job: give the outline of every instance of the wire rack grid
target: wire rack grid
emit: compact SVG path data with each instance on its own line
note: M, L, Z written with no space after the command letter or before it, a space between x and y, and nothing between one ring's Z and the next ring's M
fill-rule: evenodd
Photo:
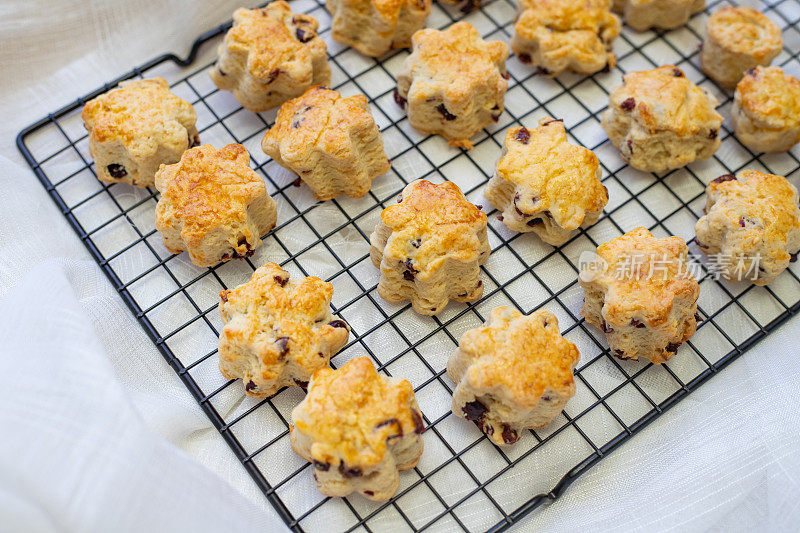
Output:
M620 360L611 356L602 334L580 319L582 292L576 282L578 255L639 225L660 236L677 235L692 241L694 223L702 211L705 183L720 175L752 167L800 180L800 150L768 156L752 153L733 137L727 120L723 126L721 148L713 158L657 177L627 168L600 128L599 119L622 73L674 63L720 99L722 115L729 116L732 97L705 77L698 67L697 51L707 14L725 5L755 4L782 27L786 47L775 62L794 75L800 74L800 0L779 0L767 3L714 1L684 27L667 32L634 32L626 28L615 44L619 67L587 78L568 74L554 80L541 77L513 57L508 60L510 78L504 115L478 137L471 152L450 148L442 138L417 134L392 99L396 74L408 50L397 51L375 61L329 39L330 18L319 0L294 0L293 11L313 14L328 45L334 87L344 94L366 94L393 164L390 172L376 180L366 198L316 202L306 187L295 187L295 177L271 161L260 151L260 138L275 119L275 111L255 115L242 109L229 93L218 91L208 79L209 64L193 68L204 44L217 39L230 27L230 21L200 36L185 59L167 53L44 118L19 133L18 146L44 186L133 313L285 523L294 530L503 530L560 493L580 475L800 309L800 273L796 263L767 288L717 281L702 263L699 330L666 365ZM288 443L289 413L304 394L296 386L262 401L243 396L242 387L221 377L217 369L216 342L222 324L217 312L218 291L244 283L259 264L276 260L295 275L317 275L335 284L334 310L352 326L351 342L331 361L335 367L360 354L369 356L383 374L401 376L412 382L426 422L425 452L416 468L403 474L397 495L383 504L357 497L327 498L316 492L309 465L292 453ZM451 305L437 317L419 317L406 305L387 304L376 293L378 274L368 259L368 238L382 210L413 179L452 180L476 203L489 206L480 193L493 171L506 129L518 125L533 126L544 114L564 119L573 141L593 149L599 157L611 199L600 221L556 249L529 235L510 233L487 206L492 254L482 269L485 292L479 303ZM166 76L176 93L195 105L202 142L220 146L234 141L245 145L279 207L278 224L250 259L201 269L165 250L153 223L158 191L97 181L80 117L82 104L127 78ZM577 393L560 416L546 429L526 432L514 447L497 448L473 425L449 413L452 384L443 369L462 332L479 325L497 305L511 305L526 313L544 306L557 315L565 337L577 344L582 355L576 373ZM472 22L486 39L510 40L516 6L512 0L493 0L470 14L435 3L427 26L442 28L461 18ZM690 243L692 259L701 263L705 257Z

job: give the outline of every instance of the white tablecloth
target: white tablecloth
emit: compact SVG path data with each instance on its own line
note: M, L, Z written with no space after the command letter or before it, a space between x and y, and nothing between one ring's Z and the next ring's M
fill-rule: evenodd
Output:
M97 2L14 0L0 3L0 62L3 72L0 89L0 284L2 339L0 349L0 530L82 531L123 530L187 530L202 531L270 529L278 523L269 505L133 318L25 164L13 144L16 132L33 120L164 51L184 53L197 34L227 19L239 2L220 0L214 2L137 0ZM536 511L518 527L554 530L791 530L800 522L800 415L798 321L792 320L577 481L557 503Z

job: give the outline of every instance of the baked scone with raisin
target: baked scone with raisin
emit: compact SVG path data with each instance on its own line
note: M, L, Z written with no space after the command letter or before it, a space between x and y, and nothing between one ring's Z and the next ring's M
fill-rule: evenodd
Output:
M723 118L715 109L718 103L715 97L686 78L682 70L674 66L664 66L653 70L629 73L623 76L623 85L611 92L609 106L602 118L602 125L615 147L619 149L622 158L630 165L640 170L659 173L683 167L697 160L703 160L712 156L720 146L719 131Z
M343 497L356 491L371 500L382 501L391 498L399 486L399 471L408 470L416 465L423 451L422 433L425 427L411 384L404 379L381 377L367 357L357 357L336 370L322 368L314 374L308 386L308 395L292 410L291 446L295 453L313 464L314 478L321 494Z
M262 142L262 150L280 165L296 173L311 189L318 200L329 200L341 194L360 199L368 192L373 179L389 170L390 164L384 150L381 134L373 118L365 96L359 95L343 98L337 91L318 86L311 88L302 95L283 104L279 111L274 126L267 131Z
M753 170L744 170L735 175L723 175L707 184L705 214L695 225L697 246L712 259L712 270L730 281L750 281L756 285L763 286L772 282L796 259L800 246L800 209L798 205L798 191L786 178Z
M664 363L677 352L678 347L695 333L697 321L696 315L699 284L688 268L688 249L684 240L678 237L655 238L647 229L640 227L599 246L593 260L582 265L578 280L584 290L585 296L582 313L586 320L604 332L612 354L624 359L645 358L656 364Z
M268 195L264 181L250 166L249 154L241 144L231 144L219 149L207 144L187 150L177 164L161 166L155 177L155 185L161 194L156 208L155 227L161 234L165 247L174 255L186 250L192 262L199 267L209 267L228 260L250 256L262 242L260 237L275 226L277 217L276 202Z
M431 0L326 0L326 7L332 17L331 37L337 41L352 47L364 55L379 56L393 49L409 46L413 33L423 27L431 9Z
M643 31L651 28L672 29L685 25L692 15L703 10L706 5L706 0L613 0L613 10L622 14L626 24L638 31Z
M486 186L484 196L496 208L502 212L499 218L512 230L522 232L534 232L545 242L554 246L565 243L579 227L588 227L596 222L608 200L608 194L600 179L602 173L598 159L591 150L569 143L563 121L545 117L540 120L538 128L530 130L524 127L511 128L507 133L495 173Z
M415 311L424 315L434 315L442 311L451 299L461 302L470 302L480 299L483 290L479 267L489 258L490 248L487 237L487 216L467 200L459 188L452 181L436 185L425 180L417 180L406 186L396 204L383 210L380 220L370 238L370 256L373 264L380 269L379 295L388 302L397 303L410 300Z
M736 137L746 146L755 152L785 152L800 141L800 80L783 72L781 68L757 66L748 70L737 86L734 95L734 103L731 113Z
M98 180L111 183L125 183L140 187L154 186L155 174L161 164L175 164L187 149L199 145L200 141L196 125L196 114L192 105L170 92L168 83L161 77L149 79L124 81L118 87L87 102L82 111L82 120L87 131L90 152L95 162Z
M233 289L220 291L219 312L225 324L219 339L219 369L226 379L242 379L246 394L256 398L270 397L284 386L299 386L305 388L315 371L328 366L330 359L346 344L350 329L344 321L333 316L330 307L333 291L333 285L316 277L305 277L299 280L290 280L290 274L275 263L266 263L253 273L251 280Z
M412 53L405 59L397 80L397 90L395 97L397 103L406 109L410 124L419 132L431 134L441 134L454 146L470 149L473 145L470 139L488 125L497 120L504 108L504 96L508 86L505 62L508 56L508 45L499 41L484 41L474 26L462 20L443 31L427 28L416 32L412 38Z
M553 78L568 70L587 75L616 66L616 58L611 50L613 41L621 31L620 19L611 12L610 0L521 0L519 4L520 15L515 25L515 33L510 44L520 61L538 68L539 73Z
M706 34L700 55L701 68L708 76L724 87L733 88L739 81L747 70L759 65L769 65L773 59L779 55L783 46L783 42L780 28L765 15L754 9L746 7L732 7L728 6L717 11L709 17L706 23Z
M567 402L575 393L573 371L579 359L579 352L575 345L561 336L557 318L548 310L539 310L527 316L510 307L498 307L492 311L489 318L482 326L469 330L462 335L458 347L448 360L447 373L456 385L453 394L452 412L459 417L474 421L493 443L500 445L511 444L519 440L522 430L546 427L563 409Z
M238 102L246 109L253 112L261 112L278 106L290 99L298 96L314 85L326 85L330 84L331 70L327 60L327 44L317 35L318 21L310 15L292 13L288 3L283 0L276 0L263 8L253 9L239 8L234 13L232 27L219 47L219 58L210 72L211 78L219 89L231 91Z

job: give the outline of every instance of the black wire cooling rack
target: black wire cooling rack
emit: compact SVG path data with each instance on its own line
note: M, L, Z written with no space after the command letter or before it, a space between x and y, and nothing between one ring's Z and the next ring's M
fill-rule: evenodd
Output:
M732 361L800 308L800 285L797 263L767 288L718 281L701 265L698 333L666 364L658 365L612 358L602 334L579 319L582 292L576 283L579 254L641 224L658 235L674 234L692 241L694 223L702 209L705 183L720 175L751 167L783 175L796 183L800 175L800 151L766 156L752 153L736 141L726 120L720 149L712 159L658 177L627 168L599 127L599 117L622 73L674 63L720 98L722 115L730 116L731 94L718 88L699 71L697 51L707 13L732 2L712 2L685 27L667 32L634 32L626 28L615 44L619 68L587 78L566 74L555 80L543 78L511 57L506 109L498 123L481 134L470 152L449 148L441 138L418 135L392 100L395 75L408 51L401 50L375 61L329 39L330 20L320 0L295 0L292 10L315 15L328 45L334 86L344 94L366 93L382 132L393 169L375 182L368 197L316 203L306 188L292 186L295 177L268 160L260 150L260 139L276 113L253 114L243 110L228 93L218 91L208 79L208 65L192 69L202 47L228 30L230 21L200 36L185 59L170 53L154 59L31 125L16 140L24 157L125 302L283 520L294 530L503 530L546 501L556 499L574 479ZM285 389L270 400L244 398L240 386L224 380L217 370L216 342L221 323L217 312L218 292L246 281L257 266L271 259L297 274L321 276L335 284L334 310L352 326L351 342L331 361L336 367L353 357L367 354L383 373L411 380L426 420L425 451L417 468L401 475L401 488L389 503L370 502L358 496L331 499L315 491L310 467L289 450L287 418L303 393L297 388ZM476 204L492 171L507 128L520 124L532 127L543 114L563 118L573 140L594 150L600 159L611 200L599 222L556 249L531 236L511 233L489 212L492 253L481 274L486 288L482 300L472 305L452 304L437 318L417 316L408 305L387 304L376 295L377 273L369 261L368 238L381 212L412 179L454 180ZM183 255L172 256L164 248L153 224L157 191L97 181L79 114L84 103L127 78L165 76L177 94L195 104L202 141L219 146L232 142L244 143L279 207L279 222L252 258L205 269L196 268ZM526 432L519 444L498 449L473 426L449 413L452 385L445 373L446 360L464 331L481 323L496 305L513 305L525 313L544 306L557 314L565 336L577 344L582 356L576 372L577 393L554 423L542 430ZM509 0L493 0L471 14L435 4L427 26L445 27L460 17L473 23L485 38L510 41L516 4ZM800 0L778 0L761 6L783 29L785 49L775 62L796 75L800 72ZM692 259L702 263L704 257L691 242Z

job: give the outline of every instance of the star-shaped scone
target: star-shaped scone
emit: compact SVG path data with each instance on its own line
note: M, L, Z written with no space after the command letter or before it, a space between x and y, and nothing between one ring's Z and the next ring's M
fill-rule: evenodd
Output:
M219 59L209 73L213 81L220 89L231 91L237 100L244 108L254 112L261 112L278 106L288 100L300 95L313 85L326 85L330 83L331 70L327 60L327 44L317 35L318 21L310 15L292 13L288 3L283 0L277 0L262 8L249 10L244 8L236 9L233 18L233 27L229 30L219 48Z
M379 294L385 300L395 303L410 300L415 311L425 315L433 315L442 311L451 299L461 302L472 302L482 297L483 285L479 277L480 267L489 257L490 247L487 238L487 216L467 200L459 188L451 181L436 185L424 180L416 180L405 187L398 203L383 210L380 220L370 238L370 256L373 264L380 269Z
M611 92L609 108L603 115L602 125L615 147L619 148L621 157L630 165L640 170L659 173L682 167L697 160L710 158L720 146L719 132L723 118L715 109L718 103L713 95L688 80L680 68L673 66L664 66L653 70L628 73L623 76L623 85Z
M672 29L686 24L692 15L704 9L706 5L706 0L613 0L613 10L622 14L627 25L639 31L643 31L651 28Z
M156 175L155 184L161 195L156 208L155 228L161 233L165 247L172 253L187 251L192 262L197 266L208 267L230 259L250 256L262 242L260 237L275 226L277 215L275 202L267 193L264 181L250 166L250 156L242 145L230 144L219 150L208 144L185 151L178 164L162 165Z
M575 345L561 336L557 319L550 311L541 310L526 316L508 306L493 309L489 318L482 326L469 330L462 335L458 347L448 360L447 373L456 385L453 394L452 410L457 416L475 421L483 432L497 445L512 444L518 440L522 430L540 428L549 424L563 409L567 402L575 393L573 371L579 359L579 352Z
M162 78L125 81L118 87L87 102L82 110L82 118L89 135L89 147L96 166L97 177L102 181L113 183L125 183L141 187L154 186L155 174L161 164L175 163L188 148L198 145L200 141L196 127L196 114L192 105L170 92L168 83Z
M688 264L688 251L685 241L678 237L655 238L647 229L640 227L599 246L594 260L582 262L579 281L584 290L585 296L582 314L588 322L601 329L605 334L612 354L624 359L646 358L657 364L665 362L675 354L679 346L690 338L696 330L697 299L699 295L699 284L692 274Z
M698 247L712 258L712 270L730 281L749 281L760 286L772 283L796 259L800 246L800 209L798 205L798 191L785 177L745 169L737 174L720 176L708 184L705 210L706 214L698 220L695 227Z
M415 33L412 38L412 52L404 61L402 69L397 78L397 92L394 97L400 105L406 108L410 124L421 133L442 134L452 145L468 149L473 147L470 139L486 126L497 120L504 108L504 95L508 86L505 61L508 56L508 45L499 41L484 41L475 27L468 22L462 21L452 25L443 31L426 28Z
M621 26L619 18L611 12L610 0L520 0L519 7L520 14L515 26L515 33L511 41L511 47L521 62L538 67L540 74L556 77L567 69L586 75L616 66L616 58L611 50L613 40L620 34Z
M267 131L262 142L262 149L280 165L296 173L311 189L318 200L328 200L342 194L360 199L368 192L373 179L389 170L390 164L384 151L381 134L372 116L365 96L359 95L344 98L336 91L322 87L312 87L303 95L287 102L281 106L274 126Z
M219 311L225 325L219 337L219 362L221 372L226 379L241 378L247 394L257 398L272 397L281 387L290 386L305 387L315 371L328 366L330 360L347 342L349 329L346 323L332 315L330 305L333 293L333 285L316 277L305 277L299 280L290 280L290 274L274 263L267 263L254 272L251 280L231 290L222 290Z
M800 80L783 72L780 67L768 67L758 66L748 70L737 85L734 95L734 103L731 114L736 136L745 146L756 152L786 152L800 141Z
M352 47L361 53L370 56L379 56L395 48L408 47L413 33L423 27L431 9L431 0L327 0L326 7L332 17L331 37L337 41Z
M307 395L292 412L291 445L295 453L313 464L314 477L318 489L325 495L344 497L356 491L371 500L381 501L389 499L397 490L399 483L399 471L411 469L416 465L424 449L421 434L425 428L420 410L409 382L398 378L389 378L379 375L368 358L359 356L335 371L325 367L317 371L309 383Z
M502 213L499 217L510 229L521 232L534 232L551 245L561 245L572 236L577 228L590 226L596 222L608 200L608 192L600 181L601 171L598 159L590 149L569 144L563 122L546 116L539 121L539 127L531 131L523 127L512 128L507 132L502 152L494 175L487 184L484 195Z

